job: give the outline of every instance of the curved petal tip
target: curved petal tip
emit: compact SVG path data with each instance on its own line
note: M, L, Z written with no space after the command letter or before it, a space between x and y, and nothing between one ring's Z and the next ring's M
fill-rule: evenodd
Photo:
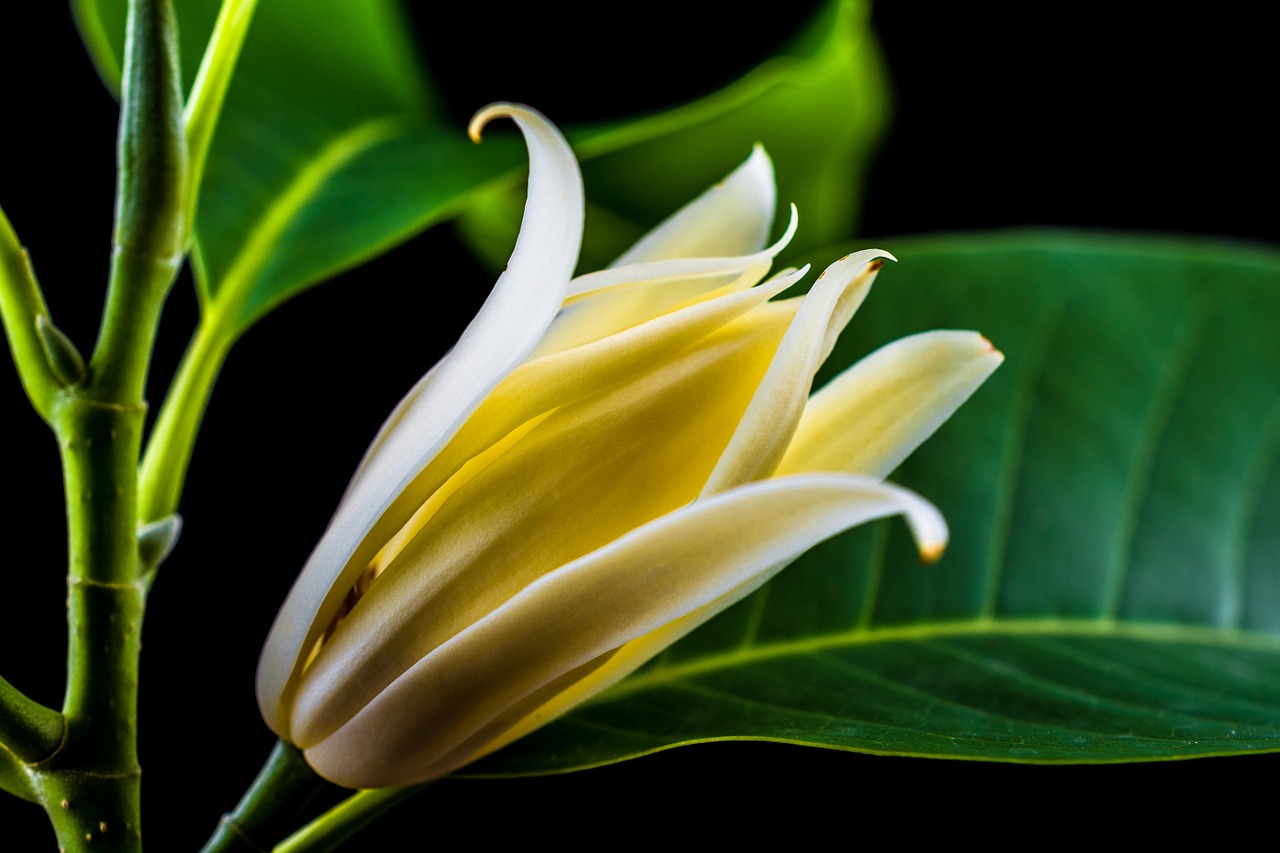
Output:
M482 131L490 122L496 118L508 117L513 119L521 117L532 119L540 123L550 124L549 120L538 111L526 106L510 102L495 102L482 108L475 113L468 124L467 132L469 137L473 142L478 143L482 142Z
M931 542L919 544L919 554L923 563L932 565L938 562L944 554L946 546L946 542Z
M897 263L898 259L888 251L877 248L873 248L860 251L840 258L836 263L839 264L851 260L855 263L861 262L871 264L875 264L877 269L882 266L884 260L889 260ZM869 256L875 259L871 261L864 260Z
M793 238L798 228L798 207L792 202L789 207L789 222L783 234L769 249L775 255L780 252L788 245Z
M874 275L884 264L884 260L899 261L896 257L887 251L876 248L872 248L858 251L842 257L832 263L819 274L818 279L820 280L826 277L828 273L855 277L865 269L867 273Z

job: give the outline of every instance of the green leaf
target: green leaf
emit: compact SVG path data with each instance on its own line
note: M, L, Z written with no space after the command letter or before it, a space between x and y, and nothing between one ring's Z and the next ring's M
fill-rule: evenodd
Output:
M1280 525L1280 335L1280 253L1230 244L1042 233L885 240L902 262L887 268L826 367L824 378L884 341L933 327L974 328L984 332L1008 357L992 379L892 477L936 501L952 523L952 547L938 566L921 566L900 520L883 522L822 543L757 594L694 633L645 668L587 705L472 768L479 775L541 774L608 763L683 744L716 739L762 739L865 752L1020 762L1114 762L1280 750Z
M417 61L399 5L389 0L260 0L210 151L196 218L197 277L205 310L215 312L229 337L236 336L271 308L306 288L471 207L476 210L465 231L500 267L509 255L523 202L524 148L515 135L494 131L477 147L443 113ZM583 260L609 259L650 225L727 173L749 154L753 142L764 141L776 160L782 200L801 204L809 246L849 234L865 162L884 120L883 71L867 28L866 4L845 0L829 4L792 46L722 92L665 113L569 131L587 168L588 195L602 200ZM82 35L105 80L118 82L125 0L72 0ZM215 0L189 0L178 5L185 81L193 78L219 5Z
M467 191L520 163L513 145L507 157L480 155L461 129L434 126L439 113L421 71L398 4L384 0L351 3L340 0L265 0L259 3L213 140L196 218L197 278L206 311L214 305L233 335L274 305L308 286L405 238L439 217ZM91 52L108 83L118 78L118 47L123 41L124 0L76 0L77 19ZM214 0L179 3L184 80L194 76L220 4Z
M888 110L887 73L869 25L869 3L835 0L825 4L803 30L774 56L725 89L686 105L648 117L567 131L582 164L588 207L580 270L593 270L608 264L650 228L745 160L755 142L762 143L775 163L780 207L796 203L802 224L790 250L794 254L846 238L855 230L867 167L886 126ZM467 209L458 224L477 252L497 270L504 266L520 222L524 188L507 184L492 191Z

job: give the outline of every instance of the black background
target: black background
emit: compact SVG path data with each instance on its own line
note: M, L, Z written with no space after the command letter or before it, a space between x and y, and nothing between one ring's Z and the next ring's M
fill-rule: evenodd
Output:
M1276 237L1275 53L1261 19L1106 16L1038 10L1002 15L963 4L879 4L873 16L897 90L895 127L874 167L861 236L1042 225L1224 236L1273 243ZM247 784L273 741L257 716L252 687L257 651L283 594L322 529L363 449L395 401L453 338L467 313L435 326L412 307L426 278L469 284L478 301L489 280L442 227L300 298L253 329L229 357L203 429L182 507L188 527L154 589L144 637L140 731L148 848L193 850ZM830 831L839 842L889 821L908 837L939 832L998 834L1014 815L1090 837L1116 809L1134 815L1133 797L1158 804L1162 821L1198 822L1251 771L1276 771L1275 757L1252 757L1145 765L1051 768L879 757L740 742L677 750L611 768L528 782L446 782L394 815L380 835L353 849L377 849L400 832L434 847L451 824L476 841L584 843L623 821L633 839L661 841L671 835L728 842ZM684 101L731 81L787 36L814 4L793 2L762 15L737 4L656 3L576 20L571 15L458 3L443 20L436 4L410 3L420 38L461 127L474 109L496 99L530 102L560 123L616 116ZM115 106L84 57L64 3L39 2L0 23L0 203L32 253L57 321L86 352L93 342L108 256L113 184ZM63 675L63 534L57 458L52 440L26 404L11 370L0 370L8 499L0 673L38 699L58 706ZM158 401L196 319L192 288L184 277L169 300L150 395ZM52 834L37 807L0 799L0 832L30 833L33 849L52 849Z

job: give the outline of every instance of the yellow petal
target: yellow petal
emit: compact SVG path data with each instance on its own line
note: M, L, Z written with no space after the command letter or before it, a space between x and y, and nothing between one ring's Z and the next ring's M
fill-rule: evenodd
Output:
M730 595L763 574L775 571L813 545L853 525L892 514L905 513L917 534L938 545L945 540L945 525L935 508L911 493L871 479L828 475L784 478L744 486L675 511L530 584L494 612L466 628L407 669L340 728L305 749L308 762L326 777L346 786L367 787L410 784L443 775L492 747L478 744L477 732L496 737L494 723L552 684L576 703L589 696L564 682L583 676L599 689L616 679L597 677L618 658L614 652ZM537 725L550 720L552 711L537 713ZM569 705L556 699L554 713L562 713ZM628 658L627 672L639 663Z
M854 364L810 397L793 439L777 469L777 474L834 471L885 477L952 415L1001 363L1004 357L976 332L936 331L914 335L892 342Z
M270 632L259 663L257 693L262 715L277 734L287 736L287 720L281 704L300 665L338 610L348 590L380 545L367 540L368 532L385 513L399 492L448 440L493 387L531 352L562 303L580 246L583 203L581 176L571 150L557 129L535 110L509 104L494 104L477 114L471 125L472 136L492 118L504 115L515 120L526 140L530 158L529 186L521 232L508 265L486 302L450 353L418 383L395 411L373 443L335 515L290 592Z
M735 431L733 438L703 489L704 496L769 475L780 461L805 406L814 375L842 329L867 293L879 267L878 257L893 257L879 249L868 249L846 257L828 267L805 297L765 376Z
M801 270L742 292L731 290L718 298L700 301L604 339L526 362L500 383L445 448L441 451L399 495L395 502L410 507L428 507L428 499L448 481L456 490L463 466L475 460L526 422L551 410L599 392L637 374L637 365L658 365L785 290L804 274ZM388 520L374 525L369 537L384 542L402 533ZM408 528L420 530L427 518L419 508ZM387 519L403 518L403 511L388 512ZM478 474L481 469L472 465L468 476Z
M484 616L533 580L694 499L717 461L790 319L791 307L768 302L673 357L595 395L555 409L504 452L456 488L446 483L451 495L399 553L328 640L304 674L296 698L291 731L295 744L308 745L327 735L421 657Z

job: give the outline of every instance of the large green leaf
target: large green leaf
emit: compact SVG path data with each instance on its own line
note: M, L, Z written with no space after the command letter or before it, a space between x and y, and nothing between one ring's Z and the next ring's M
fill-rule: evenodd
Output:
M400 7L392 0L260 0L210 153L197 215L198 279L206 309L213 305L229 336L237 334L275 305L303 289L470 207L467 233L502 263L509 253L523 198L524 151L514 134L495 128L482 147L471 144L462 127L444 115L417 60ZM568 131L583 159L599 159L588 175L588 196L604 200L583 259L604 257L744 160L756 140L767 142L777 162L783 200L802 203L810 245L845 235L858 199L863 165L883 123L883 73L867 29L866 4L833 0L794 44L726 90L664 113ZM126 0L72 0L87 45L107 82L117 82ZM185 80L192 80L219 4L216 0L187 0L178 5Z
M244 328L267 309L301 289L396 242L450 211L469 190L520 164L519 151L512 145L491 147L482 158L459 128L440 128L435 100L426 84L398 4L385 0L352 3L341 0L260 0L224 107L203 182L197 218L198 282L205 305L217 304L231 331ZM126 0L75 0L77 18L89 49L109 85L118 82ZM220 3L214 0L178 3L184 79L193 79Z
M1222 243L1184 243L1053 233L884 240L902 262L887 269L830 361L825 376L883 342L930 327L977 328L1006 352L1007 362L949 423L892 477L938 502L954 527L950 550L939 566L920 566L901 521L885 522L824 542L757 594L693 634L611 691L474 768L480 774L542 773L599 765L685 743L726 738L764 739L868 752L1027 762L1109 762L1280 750L1280 491L1280 253Z

